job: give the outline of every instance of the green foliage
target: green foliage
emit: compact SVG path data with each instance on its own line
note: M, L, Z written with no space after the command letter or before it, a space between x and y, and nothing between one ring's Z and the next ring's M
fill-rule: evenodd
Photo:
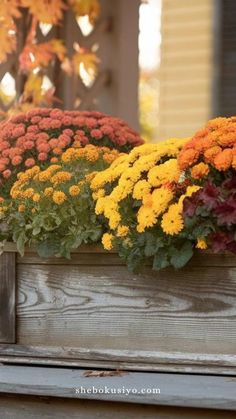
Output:
M171 266L177 269L179 269L186 265L193 255L193 244L192 240L188 239L186 232L181 234L175 239L171 238L167 239L159 227L155 227L141 234L138 233L130 235L128 242L133 243L132 245L125 245L125 242L116 238L114 243L117 247L121 258L125 260L129 269L134 272L140 271L143 266L148 263L152 264L152 268L155 270L160 270Z

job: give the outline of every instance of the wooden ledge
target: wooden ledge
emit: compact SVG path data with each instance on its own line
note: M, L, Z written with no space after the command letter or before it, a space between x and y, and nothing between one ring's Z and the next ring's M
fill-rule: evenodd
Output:
M95 244L93 245L83 245L78 248L79 249L74 249L71 253L75 254L78 253L95 253L110 254L110 253L114 254L117 252L113 251L106 251L101 244ZM16 244L12 242L7 242L4 247L3 250L5 252L17 252ZM35 253L36 251L37 250L33 247L31 248L27 247L25 250L25 253Z
M149 404L170 406L221 409L232 410L236 410L236 377L207 376L197 375L178 374L135 372L124 372L113 375L108 371L103 371L103 376L85 376L88 370L61 368L33 367L25 366L6 366L0 366L0 393L22 394L44 396L65 397L69 398L98 400ZM122 393L115 392L120 388ZM96 392L99 388L101 393ZM113 388L113 392L109 391Z
M59 258L60 257L40 258L34 248L26 248L24 257L17 255L17 263L42 264L59 264L57 265L66 264L76 264L121 265L125 265L125 261L119 257L116 251L106 251L101 244L95 244L93 245L83 245L71 252L71 259ZM191 260L182 270L192 267L206 266L207 267L236 267L236 255L228 253L215 254L209 251L199 251L198 249ZM15 243L7 242L4 247L4 252L17 253L17 249ZM151 259L147 264L147 266L151 266ZM81 255L79 259L77 255ZM91 257L93 255L94 259ZM166 268L170 269L174 270L171 268Z

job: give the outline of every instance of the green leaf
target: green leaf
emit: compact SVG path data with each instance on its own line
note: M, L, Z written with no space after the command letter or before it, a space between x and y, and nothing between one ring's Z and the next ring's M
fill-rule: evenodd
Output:
M155 236L151 234L147 234L147 238L146 245L144 249L145 256L148 257L154 256L159 249L159 248L163 247L163 242L161 238L159 237L155 237Z
M17 240L16 238L16 243L17 249L21 256L25 255L24 254L25 242L26 244L27 239L23 230L18 236Z
M193 255L193 251L192 244L190 241L186 241L182 246L180 249L174 248L171 249L171 254L170 263L177 269L179 269L186 265Z
M56 255L58 251L58 246L54 243L44 241L46 242L39 243L37 246L37 251L40 257L45 258L46 258Z
M39 227L35 227L32 232L33 236L35 236L39 234L41 230L41 228Z
M169 266L168 255L166 250L164 249L160 249L155 255L153 261L153 268L154 270L158 270L163 269Z
M142 266L144 262L143 256L140 251L140 249L136 248L137 249L132 249L131 253L127 254L127 260L126 258L128 270L135 273L139 271Z

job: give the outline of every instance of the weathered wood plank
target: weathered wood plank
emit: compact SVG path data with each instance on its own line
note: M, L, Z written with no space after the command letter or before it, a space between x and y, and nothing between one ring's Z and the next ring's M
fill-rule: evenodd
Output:
M125 402L185 407L195 407L234 410L236 409L236 377L226 377L178 374L144 373L137 373L133 372L99 377L89 376L85 376L85 370L72 369L31 367L19 366L0 366L0 392L7 393L48 396L65 397L69 398Z
M101 245L84 245L72 251L72 255L70 260L62 258L40 258L34 250L27 248L23 257L18 254L17 257L17 263L30 264L58 264L62 265L73 264L85 264L94 265L98 264L105 265L125 265L125 263L120 259L115 251L105 251ZM236 264L236 259L235 255L228 253L220 254L216 254L206 251L197 251L187 267L180 272L195 266L221 266L234 267ZM16 247L14 243L7 243L4 248L6 252L16 252ZM100 257L95 257L97 253ZM174 271L168 269L165 271ZM91 259L91 253L93 256Z
M15 253L5 252L0 257L0 343L15 343L15 281L16 277L15 270Z
M8 395L2 394L0 397L0 417L6 419L50 419L54 417L58 419L112 419L122 419L126 418L131 419L223 419L235 419L235 412L222 410L218 411L210 409L179 408L162 406L110 402L106 402L91 400L80 400L60 398Z
M116 253L113 251L106 251L102 246L102 245L97 244L91 245L81 245L78 249L74 249L73 252L74 253L102 253L106 254L111 253ZM15 243L11 242L9 242L5 244L4 249L5 252L17 252L17 249ZM34 253L36 256L35 250L33 247L31 248L26 248L25 251L27 253ZM55 259L58 260L58 258ZM38 257L40 260L39 256Z
M24 256L17 255L17 264L27 264L68 265L101 265L105 266L109 265L124 266L125 262L114 252L108 253L99 248L99 252L94 249L90 254L88 248L82 248L80 253L79 249L72 253L70 259L51 257L53 258L40 258L35 252L26 252ZM181 272L198 266L215 267L219 266L232 267L236 266L236 257L229 254L223 254L219 255L208 253L202 253L198 252L189 263ZM151 266L152 260L146 262L146 266ZM174 269L166 269L165 272L174 272Z
M12 345L0 345L0 352L1 356L16 357L36 357L48 360L51 359L64 360L68 361L71 359L73 363L76 360L96 361L111 362L119 362L121 367L123 362L130 364L137 365L143 364L144 368L146 364L149 369L151 364L156 364L159 369L161 365L168 368L168 365L181 368L181 366L194 367L208 366L206 367L218 367L235 368L236 364L236 355L195 353L169 352L171 351L161 352L157 350L152 351L146 350L140 351L142 350L109 349L106 347L99 349L94 348L72 347L34 346Z
M18 327L17 334L18 343L24 345L67 346L99 349L104 348L104 340L107 348L111 350L174 351L185 354L198 352L203 354L234 355L236 343L236 268L193 268L178 272L170 271L155 273L148 271L141 275L131 275L125 267L105 266L64 266L28 265L18 265L18 293L17 316Z
M102 252L84 253L85 252L77 253L72 253L71 257L70 259L60 258L40 258L37 254L28 252L22 257L19 255L17 255L17 264L44 265L60 265L64 266L73 265L86 265L91 266L89 265L97 266L95 265L109 266L113 265L117 266L124 265L124 261L121 260L118 255L114 253L106 254Z
M184 363L183 359L179 364L171 363L170 359L165 359L165 363L150 362L143 362L135 357L134 359L129 361L121 360L117 361L108 356L105 360L87 359L81 359L78 351L76 359L70 358L62 358L56 357L54 352L54 358L46 357L41 353L41 357L39 357L37 349L36 348L35 354L33 348L23 350L21 347L20 352L20 357L18 349L16 351L16 345L12 345L11 352L8 345L7 351L2 353L14 353L17 355L0 355L0 363L7 365L12 364L16 365L17 364L67 367L75 368L74 367L105 369L131 371L168 372L194 374L208 374L231 376L236 376L236 369L235 360L231 360L228 356L227 365L220 365L219 361L217 365L191 364ZM218 362L213 355L211 362ZM65 351L62 355L66 356L67 352ZM61 350L60 355L62 354Z

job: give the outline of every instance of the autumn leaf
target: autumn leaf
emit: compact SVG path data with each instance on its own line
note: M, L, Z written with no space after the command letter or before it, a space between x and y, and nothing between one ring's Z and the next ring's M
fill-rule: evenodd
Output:
M98 0L69 0L69 4L72 8L72 9L76 16L77 17L88 15L90 22L93 23L98 17L100 13L100 5Z
M57 57L60 61L64 60L66 50L63 44L63 40L54 39L48 42L39 44L34 44L26 45L23 50L19 57L20 69L25 72L29 72L34 70L38 68L38 67L43 68L47 68L52 61Z
M0 26L1 26L7 23L11 23L14 18L19 18L21 15L19 8L20 6L20 0L0 0L0 8L1 12L0 17Z
M16 28L14 18L19 18L21 15L19 9L19 4L18 0L0 0L0 63L6 61L8 55L15 51L16 45Z
M43 76L38 74L33 74L32 72L28 78L25 84L24 88L23 97L23 101L28 101L32 102L36 104L40 103L42 96L42 90Z
M89 74L93 76L95 76L97 72L97 66L99 62L99 60L97 56L92 52L88 50L85 50L81 48L80 50L75 52L72 59L74 70L78 75L80 75L81 67L82 64L83 66L85 71Z
M37 74L31 73L28 78L26 82L24 87L24 91L21 98L21 102L22 104L27 103L25 102L31 103L35 106L50 105L53 103L56 98L54 96L55 88L51 86L48 90L43 89L43 75L41 74Z
M66 49L63 43L63 40L59 39L52 39L50 42L50 46L52 51L57 57L60 61L63 61L65 57L66 51Z
M58 22L62 19L63 15L63 12L66 8L65 3L61 0L21 0L21 2L22 6L28 8L31 14L39 20L40 22L54 25L59 23Z

